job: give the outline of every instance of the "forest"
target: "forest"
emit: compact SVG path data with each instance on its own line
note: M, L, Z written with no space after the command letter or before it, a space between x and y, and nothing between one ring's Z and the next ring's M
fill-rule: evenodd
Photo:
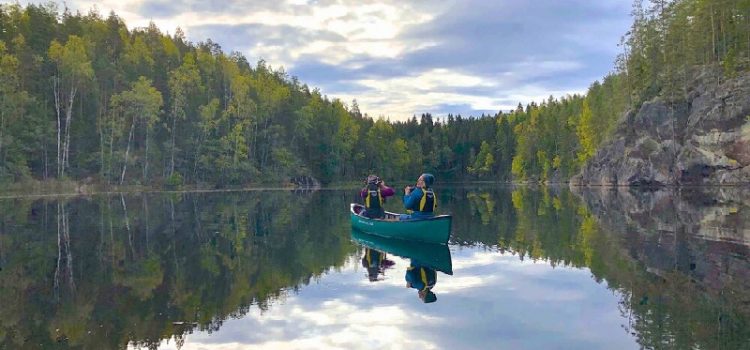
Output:
M357 180L371 172L389 180L408 180L427 170L434 173L443 181L518 181L551 182L567 181L612 133L623 114L656 97L674 102L686 99L695 69L708 65L721 67L726 80L750 70L750 0L635 0L632 9L633 25L621 40L622 51L609 74L591 85L585 95L555 96L492 115L435 117L426 111L405 121L390 121L387 116L374 118L361 110L355 100L347 102L332 98L263 60L252 63L239 52L226 52L213 40L190 43L183 32L162 33L156 25L130 29L115 12L104 16L94 10L82 15L52 5L0 4L0 185L21 184L31 181L70 181L108 185L135 185L172 188L188 185L203 188L243 187L266 183L288 183L292 177L310 176L324 184Z

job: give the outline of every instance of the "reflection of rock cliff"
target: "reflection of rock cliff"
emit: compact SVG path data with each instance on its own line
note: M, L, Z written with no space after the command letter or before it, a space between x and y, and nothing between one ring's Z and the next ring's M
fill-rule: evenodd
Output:
M594 189L578 188L578 192L604 228L613 234L622 236L629 256L645 264L649 271L660 276L674 272L680 272L709 290L715 292L750 290L750 263L747 259L750 253L750 189L728 188L715 188L687 190L663 190L651 192L637 192L624 189ZM745 300L750 302L750 296L744 295Z
M750 74L718 83L721 73L704 68L696 77L688 89L686 101L669 103L660 98L643 104L639 110L628 113L609 142L604 145L571 182L582 185L616 185L620 186L682 184L750 184Z

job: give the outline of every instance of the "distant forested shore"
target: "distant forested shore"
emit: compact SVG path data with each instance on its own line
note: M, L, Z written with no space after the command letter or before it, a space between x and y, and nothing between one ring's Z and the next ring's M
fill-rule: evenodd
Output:
M154 25L130 29L116 13L72 13L49 5L0 4L0 187L24 184L69 184L78 189L83 185L164 188L221 188L294 183L293 179L310 178L321 184L351 181L375 172L385 179L410 179L427 170L446 181L500 181L563 182L580 173L597 151L616 137L630 111L636 111L656 99L671 107L690 100L695 67L713 67L717 85L750 72L750 0L676 0L633 3L633 26L623 38L623 50L609 75L591 85L586 94L555 97L491 115L470 116L450 115L439 120L427 112L402 122L372 117L360 110L356 101L347 102L328 98L325 94L261 60L253 64L239 52L226 53L212 40L190 43L180 29L172 34L163 33ZM688 126L672 113L673 136Z

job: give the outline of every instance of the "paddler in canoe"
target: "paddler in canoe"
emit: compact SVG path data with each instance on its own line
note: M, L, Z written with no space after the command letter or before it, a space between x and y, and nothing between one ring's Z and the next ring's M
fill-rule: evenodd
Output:
M424 173L418 178L415 186L405 186L403 200L405 208L411 214L400 214L400 220L416 219L434 217L437 206L437 198L433 190L432 186L435 180L434 174Z
M391 188L385 185L385 182L376 175L369 175L365 181L365 187L360 192L360 197L364 200L365 210L362 215L369 218L385 218L385 212L383 206L386 197L389 197L395 195L395 191Z

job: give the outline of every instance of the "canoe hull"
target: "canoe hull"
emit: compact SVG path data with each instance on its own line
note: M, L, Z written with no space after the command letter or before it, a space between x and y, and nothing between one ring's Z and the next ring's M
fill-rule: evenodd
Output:
M366 247L416 261L420 264L434 269L440 271L449 275L453 275L451 255L448 246L443 244L439 244L388 238L361 232L358 230L352 230L351 235L354 241Z
M350 205L350 214L352 227L359 231L384 237L441 244L447 244L450 234L452 217L449 215L441 215L425 219L414 219L401 221L393 220L375 219L367 218L357 214L363 209L362 205L354 203ZM398 217L399 214L386 212L386 217Z

